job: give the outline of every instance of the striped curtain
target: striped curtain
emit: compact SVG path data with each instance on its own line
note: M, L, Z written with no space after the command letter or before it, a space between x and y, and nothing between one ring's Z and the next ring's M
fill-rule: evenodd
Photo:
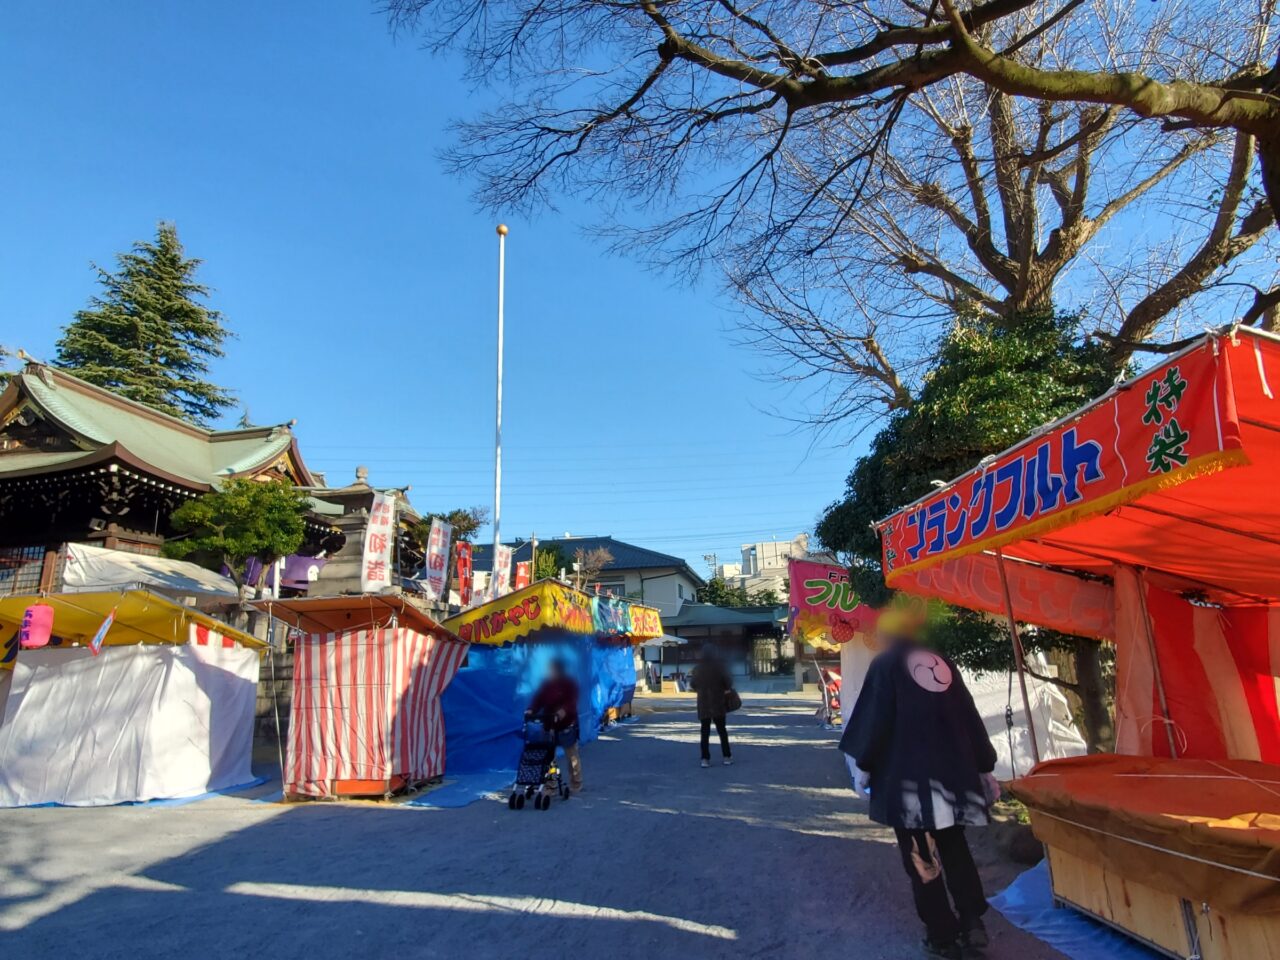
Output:
M386 781L398 776L415 783L444 773L445 743L444 722L439 700L466 655L468 645L401 627L306 635L295 644L292 703L286 766L286 793L309 796L330 796L334 780Z

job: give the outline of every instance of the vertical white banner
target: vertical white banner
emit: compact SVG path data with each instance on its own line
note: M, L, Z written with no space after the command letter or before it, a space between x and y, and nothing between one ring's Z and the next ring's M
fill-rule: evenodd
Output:
M489 599L496 599L510 592L510 585L513 555L513 551L511 547L501 544L496 544L494 550L494 559L492 579L489 588Z
M452 533L452 525L437 516L432 520L426 552L426 564L425 577L428 596L435 601L444 597L448 571L448 564Z
M393 585L392 553L395 535L395 505L393 496L381 493L376 493L370 511L364 539L361 573L361 592L379 592Z

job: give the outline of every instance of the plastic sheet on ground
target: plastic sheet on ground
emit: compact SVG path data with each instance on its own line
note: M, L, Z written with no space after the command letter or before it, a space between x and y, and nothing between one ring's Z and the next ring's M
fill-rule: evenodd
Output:
M505 793L512 785L512 773L508 770L490 770L448 777L443 785L405 801L407 806L449 809L461 808L495 793Z
M1161 955L1073 909L1054 907L1047 864L1043 860L1039 865L1023 873L1006 889L991 899L991 905L1012 924L1034 935L1072 960L1153 960Z

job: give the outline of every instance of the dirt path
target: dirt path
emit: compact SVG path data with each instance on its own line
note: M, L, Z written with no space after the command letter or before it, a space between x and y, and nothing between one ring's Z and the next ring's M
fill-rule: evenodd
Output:
M689 701L647 704L658 710L583 749L588 791L548 812L507 810L505 801L486 799L459 810L439 810L366 803L280 805L223 797L175 808L42 809L2 812L0 827L0 954L13 957L146 958L152 957L389 958L494 958L596 960L600 958L900 958L917 956L918 930L891 837L863 817L845 785L832 734L814 726L811 706L794 698L759 697L731 719L737 764L703 771L697 764L696 729ZM992 960L1034 960L1061 956L992 915ZM1009 869L985 864L993 878Z

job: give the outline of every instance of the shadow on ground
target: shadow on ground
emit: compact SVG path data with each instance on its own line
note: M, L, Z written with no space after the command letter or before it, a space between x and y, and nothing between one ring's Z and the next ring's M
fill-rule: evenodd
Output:
M369 804L264 805L228 798L131 817L121 809L12 811L0 828L0 840L24 839L2 856L0 931L19 957L55 956L72 948L81 959L192 956L502 958L594 958L915 957L917 925L891 837L863 817L846 786L833 735L816 727L810 705L790 698L759 698L732 719L736 765L699 769L696 725L687 703L618 729L584 751L588 792L548 811L511 811L496 797L454 811ZM990 958L1056 958L1059 954L997 920Z

